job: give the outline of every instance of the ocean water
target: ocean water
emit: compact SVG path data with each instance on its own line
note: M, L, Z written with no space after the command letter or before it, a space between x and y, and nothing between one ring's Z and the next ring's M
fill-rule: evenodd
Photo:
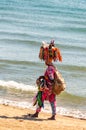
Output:
M46 68L43 61L38 58L39 52L40 47L43 41L49 42L54 38L56 46L61 50L63 59L63 63L56 62L54 63L64 77L67 86L65 90L61 95L57 96L57 113L64 115L66 115L84 119L86 119L86 0L72 0L68 1L64 0L46 0L48 1L42 0L30 0L32 1L26 0L0 0L0 104L6 104L13 105L35 109L32 105L32 101L33 97L37 91L37 87L35 82L39 75L43 75ZM48 102L45 102L45 106L44 111L51 111Z

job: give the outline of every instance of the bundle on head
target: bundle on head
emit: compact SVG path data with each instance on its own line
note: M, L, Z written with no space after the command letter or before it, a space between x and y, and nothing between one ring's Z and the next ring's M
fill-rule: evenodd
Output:
M50 44L45 43L47 42L41 42L43 43L41 47L40 46L39 57L40 59L46 61L50 61L50 62L54 61L58 61L57 60L61 62L62 60L62 58L60 50L56 47L55 46L54 41L50 42Z

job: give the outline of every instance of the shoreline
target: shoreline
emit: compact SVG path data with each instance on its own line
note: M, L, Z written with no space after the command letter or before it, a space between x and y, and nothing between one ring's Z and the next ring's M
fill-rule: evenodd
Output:
M56 113L60 114L58 115L66 116L79 119L86 120L86 112L84 109L83 111L76 108L70 108L68 109L62 106L57 106L56 110L57 108ZM6 105L16 107L23 108L32 109L30 110L35 110L36 108L36 107L35 105L34 107L30 99L29 103L28 101L21 100L23 101L17 100L4 99L0 99L0 103L1 105L5 105L6 107ZM45 113L51 113L51 108L49 102L45 102L45 106L42 110L41 113L43 111Z
M27 117L27 114L31 113L32 115L35 111L30 109L17 107L6 105L0 105L0 130L27 130L31 129L30 130L38 129L36 130L43 130L43 129L47 130L51 129L52 130L66 130L64 129L69 130L78 130L76 129L82 130L86 130L86 120L82 119L73 118L73 117L64 116L57 114L56 116L56 120L54 121L46 119L48 118L52 115L49 113L41 112L39 115L39 117L34 119L35 118Z

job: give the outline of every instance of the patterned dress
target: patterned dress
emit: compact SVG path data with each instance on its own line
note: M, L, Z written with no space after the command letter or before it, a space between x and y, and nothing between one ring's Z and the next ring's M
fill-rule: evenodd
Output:
M55 70L56 70L54 66L52 65L48 65L48 66L44 74L45 79L47 88L42 92L42 102L44 103L45 100L48 100L50 103L52 111L52 115L55 115L56 113L56 95L53 93L52 88L54 80ZM40 112L42 107L43 106L39 106L39 104L36 110L38 112Z

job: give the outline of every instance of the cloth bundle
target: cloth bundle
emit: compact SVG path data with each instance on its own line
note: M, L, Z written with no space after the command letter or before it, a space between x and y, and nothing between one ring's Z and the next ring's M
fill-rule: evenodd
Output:
M41 47L40 46L39 57L40 59L45 61L49 61L50 62L59 60L61 62L62 61L62 57L60 51L57 47L54 46L56 45L50 44L52 43L48 44L45 42L44 41Z

